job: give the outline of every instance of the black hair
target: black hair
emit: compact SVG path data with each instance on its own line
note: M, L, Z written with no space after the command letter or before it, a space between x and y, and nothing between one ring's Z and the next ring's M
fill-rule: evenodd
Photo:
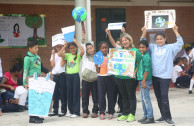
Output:
M86 43L86 47L90 45L93 47L94 46L90 43Z
M31 40L27 42L27 47L30 48L34 47L34 46L38 45L38 42L35 40Z
M17 80L17 84L18 86L22 86L23 84L23 78L21 77L20 76Z
M182 62L181 57L178 57L173 61L174 65L177 65L181 60Z
M13 27L14 31L12 32L20 32L19 29L19 24L17 22ZM15 27L18 26L18 29L16 31Z
M99 49L100 49L102 44L106 44L108 47L109 49L109 44L105 41L101 41L99 44Z
M24 67L20 64L14 64L12 68L11 67L10 72L17 72L15 71L20 72L23 68Z
M78 47L74 42L70 42L69 44L68 42L68 47L69 49L71 45L75 46L77 48ZM77 50L76 52L76 58L75 56L74 61L77 59Z
M188 47L186 48L185 49L186 53L188 53L191 49L192 51L192 47Z
M160 32L156 33L155 37L155 41L158 35L159 37L159 35L163 37L164 38L166 38L166 34L163 32ZM165 44L167 44L167 40L166 39Z
M139 43L139 45L142 44L146 46L148 49L149 45L147 40L141 40Z
M181 60L183 61L188 59L186 57L182 57Z

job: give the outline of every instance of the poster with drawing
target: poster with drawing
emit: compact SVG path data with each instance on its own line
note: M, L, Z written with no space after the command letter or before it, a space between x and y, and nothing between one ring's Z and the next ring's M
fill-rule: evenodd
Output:
M37 41L39 46L46 46L46 29L45 31L46 26L45 21L45 17L44 15L38 16L28 16L16 14L14 15L10 14L9 16L0 16L0 47L8 47L8 48L12 47L16 48L15 47L19 48L28 46L27 45L27 42L31 40Z
M137 52L128 50L120 49L110 48L109 50L108 67L108 74L119 75L131 77L134 77L135 61L136 53Z
M55 84L55 82L50 80L46 80L46 78L44 77L38 77L37 79L33 78L30 78L28 82L29 84L29 97L28 95L29 101L29 105L28 112L30 116L38 116L47 117L49 112L51 102L54 90Z
M147 26L147 29L161 29L172 28L174 25L176 21L176 14L175 10L152 10L148 11L144 11L145 19L145 26Z

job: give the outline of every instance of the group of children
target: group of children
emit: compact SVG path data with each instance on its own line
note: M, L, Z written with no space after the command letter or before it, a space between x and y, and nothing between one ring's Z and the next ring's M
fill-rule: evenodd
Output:
M99 49L102 53L104 58L102 64L100 65L95 64L93 60L93 56L95 52L92 43L85 43L84 35L82 32L82 45L79 45L74 38L74 43L68 43L68 48L71 53L66 53L65 50L67 43L64 43L64 45L61 49L57 54L61 58L60 65L62 66L66 61L66 74L67 96L68 108L70 113L68 114L65 113L64 116L76 117L80 116L80 103L79 96L80 98L79 90L80 86L79 77L79 64L82 58L83 64L81 72L82 78L82 98L83 118L87 118L90 113L88 109L90 92L92 93L93 107L91 117L96 118L98 115L98 110L100 120L108 119L112 119L115 112L115 91L117 87L122 97L122 112L121 116L116 119L119 121L125 120L130 122L135 120L136 104L136 90L138 83L139 83L144 114L143 118L137 121L143 124L154 123L154 119L152 105L150 97L150 89L153 80L153 85L161 114L161 118L157 119L156 121L165 121L170 124L174 124L171 116L168 95L169 86L171 79L171 75L173 67L173 60L177 53L181 50L183 43L182 37L178 34L178 28L176 25L172 28L177 38L177 42L173 44L166 44L166 35L161 32L157 33L155 37L156 44L148 44L145 38L146 34L146 27L142 27L142 35L139 44L139 50L135 48L132 37L124 31L122 30L124 32L120 37L120 41L115 42L110 32L107 28L105 31L108 36L111 43L114 48L134 51L136 52L135 67L135 77L117 76L119 75L114 76L107 73L108 55L109 47L108 43L103 41L99 43ZM105 116L106 112L106 101L105 97L107 93L108 111L108 117ZM54 112L50 115L56 115L57 112L53 106ZM79 54L77 51L78 47L81 51ZM56 76L54 73L54 77ZM54 102L55 105L55 99Z
M128 123L136 120L135 116L136 110L136 89L139 84L141 95L142 105L144 113L143 118L137 121L143 124L153 123L156 121L165 121L169 124L174 124L171 116L168 96L169 86L171 79L171 75L173 68L173 60L177 53L181 50L183 43L182 37L178 34L178 28L175 24L173 30L177 38L177 42L173 44L166 44L166 34L160 32L155 35L156 44L148 44L145 38L146 36L146 27L142 27L142 35L139 44L139 50L134 46L132 37L122 29L123 34L120 37L120 41L115 42L109 30L107 28L105 31L108 36L111 43L114 48L134 51L136 52L135 61L135 77L120 76L107 74L108 56L109 47L108 43L103 41L99 43L99 49L102 53L104 58L103 63L100 65L95 64L93 58L95 51L94 46L90 43L85 43L85 34L82 32L82 46L74 38L72 43L64 43L64 45L59 44L55 46L55 50L52 50L51 60L53 79L56 83L53 96L53 112L48 115L53 116L57 115L60 117L65 116L73 118L80 116L80 87L79 66L82 59L83 63L81 72L82 80L82 100L83 118L87 118L90 113L88 108L90 92L92 93L93 107L91 117L94 118L98 117L98 111L100 120L109 119L113 119L115 111L114 107L115 107L117 97L115 94L115 90L119 90L122 100L120 107L122 112L121 116L116 119L119 121L126 120ZM37 54L38 52L38 43L34 41L30 41L28 44L29 51L24 59L24 65L23 82L26 89L28 88L27 77L31 77L35 71L40 75L42 70L46 73L50 72L42 66L41 59ZM155 94L161 114L161 118L154 120L153 110L150 95L150 88L153 82L153 84ZM44 119L36 116L30 116L29 123L42 123ZM108 117L105 116L106 112L106 96L107 94L108 108ZM59 96L61 99L61 111L59 114ZM66 46L69 50L69 53L66 53ZM177 79L176 79L176 84L181 82ZM176 64L179 66L180 63L177 60ZM69 114L67 114L67 106L69 110ZM80 53L78 52L78 48L80 49ZM194 83L194 79L190 81Z

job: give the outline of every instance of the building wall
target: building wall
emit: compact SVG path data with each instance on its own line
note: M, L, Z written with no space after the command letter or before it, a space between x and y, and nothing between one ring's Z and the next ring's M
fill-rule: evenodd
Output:
M39 54L41 58L44 65L51 70L50 63L50 56L52 48L51 45L51 36L61 32L61 28L64 27L69 26L74 24L74 21L71 15L72 9L73 11L74 6L66 5L28 5L0 4L0 14L45 14L46 16L46 35L47 47L40 47L39 50ZM96 38L95 33L96 35L95 18L95 9L98 8L125 8L126 10L126 32L127 32L133 37L136 47L138 47L139 37L140 39L141 33L141 28L143 27L144 23L144 10L148 10L171 9L175 9L177 14L176 15L176 24L178 25L180 33L183 38L184 42L188 42L190 43L194 42L194 17L191 15L194 15L194 7L153 7L145 6L147 7L137 6L139 7L134 6L120 7L92 6L92 13L91 11L92 17L92 37L95 43ZM18 53L21 53L23 57L27 51L27 48L23 49L4 48L0 48L0 56L2 60L3 72L7 72L14 63ZM171 28L166 30L167 38L168 42L171 43L176 41L176 38Z

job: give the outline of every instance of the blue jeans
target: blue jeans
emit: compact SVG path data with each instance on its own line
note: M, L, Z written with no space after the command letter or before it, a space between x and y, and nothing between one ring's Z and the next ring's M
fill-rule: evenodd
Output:
M74 74L66 74L67 90L67 96L68 108L71 114L74 114L80 116L80 78L78 73Z
M145 89L141 87L142 85L142 81L139 81L139 84L141 96L142 105L144 113L144 118L153 118L153 111L152 104L150 98L150 89L152 84L152 80L147 80L146 83L147 88L145 88Z

